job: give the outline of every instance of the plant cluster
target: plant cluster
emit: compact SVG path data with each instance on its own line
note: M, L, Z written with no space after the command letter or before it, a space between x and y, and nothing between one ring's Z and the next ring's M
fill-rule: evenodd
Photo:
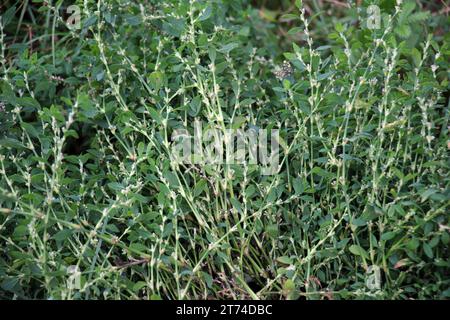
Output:
M449 207L450 201L449 148L449 32L441 16L416 5L414 1L374 1L362 4L342 3L334 17L319 11L322 1L295 1L282 17L244 0L145 0L76 0L81 16L81 29L67 29L66 1L6 1L0 24L0 299L39 299L400 299L449 298ZM280 130L281 153L279 167L275 175L263 175L258 164L180 164L171 159L172 133L181 127L193 131L195 119L215 130L243 128ZM364 27L365 9L372 4L381 6L380 29ZM374 269L382 276L375 289L366 284ZM69 270L76 270L80 286L68 285Z

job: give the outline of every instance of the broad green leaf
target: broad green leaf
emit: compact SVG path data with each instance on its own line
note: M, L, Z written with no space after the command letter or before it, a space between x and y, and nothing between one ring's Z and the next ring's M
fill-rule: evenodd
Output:
M352 245L349 247L349 251L355 255L360 256L366 259L370 258L369 257L367 251L360 246L356 245Z

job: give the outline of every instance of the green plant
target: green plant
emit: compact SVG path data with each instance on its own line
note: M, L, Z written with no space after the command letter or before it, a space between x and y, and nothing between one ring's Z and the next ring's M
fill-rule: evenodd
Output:
M405 18L403 13L415 10L409 1L396 7L394 1L383 1L382 27L372 31L349 19L344 10L338 13L342 19L308 16L302 1L295 1L288 16L294 28L287 32L297 40L286 53L277 41L276 19L270 21L247 1L148 1L143 4L123 0L75 1L82 9L82 29L66 31L63 2L24 1L4 14L1 21L0 168L0 298L105 299L243 299L279 299L448 298L449 189L448 132L448 79L449 37L428 33L417 22L433 17L418 11ZM206 127L222 130L230 128L280 129L282 151L279 169L276 175L262 175L258 165L178 164L171 160L171 134L181 127L193 132L194 119L202 120ZM380 291L367 288L367 269L377 265L383 275ZM79 289L67 285L70 265L81 273ZM27 18L36 29L20 40ZM413 40L407 35L405 19L417 29ZM325 40L318 30L330 30ZM287 69L279 73L284 59Z

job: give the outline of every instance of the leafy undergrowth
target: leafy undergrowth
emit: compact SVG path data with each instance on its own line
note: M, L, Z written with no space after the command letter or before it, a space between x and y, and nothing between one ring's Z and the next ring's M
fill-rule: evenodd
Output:
M424 299L449 297L449 190L448 73L449 62L448 19L438 14L446 9L418 7L411 1L373 1L381 6L381 27L375 30L363 26L365 7L336 6L334 17L319 11L323 1L298 1L280 9L288 14L250 5L250 1L219 0L213 1L168 0L164 1L80 0L82 29L69 31L64 24L66 4L61 1L7 1L1 17L0 172L0 299L97 299ZM263 175L258 165L178 164L171 157L171 134L180 127L193 131L195 118L206 127L222 130L229 128L279 129L282 149L277 174ZM80 272L79 287L68 286L68 279L74 268ZM379 268L381 278L379 288L367 283Z

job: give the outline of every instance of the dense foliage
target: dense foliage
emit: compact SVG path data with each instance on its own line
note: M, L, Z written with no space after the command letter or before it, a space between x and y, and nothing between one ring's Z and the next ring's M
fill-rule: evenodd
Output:
M370 299L449 298L449 129L449 42L447 7L388 0L359 3L336 1L281 1L273 8L257 1L121 0L74 0L81 9L81 29L66 27L68 1L10 0L3 3L0 24L0 298L89 299ZM194 118L211 128L267 128L280 130L282 151L277 175L262 175L258 165L178 164L170 159L171 133L178 128L193 130ZM366 28L367 6L377 4L381 13L380 28ZM81 271L81 288L67 286L69 266ZM375 267L381 270L381 287L368 289L367 279Z

